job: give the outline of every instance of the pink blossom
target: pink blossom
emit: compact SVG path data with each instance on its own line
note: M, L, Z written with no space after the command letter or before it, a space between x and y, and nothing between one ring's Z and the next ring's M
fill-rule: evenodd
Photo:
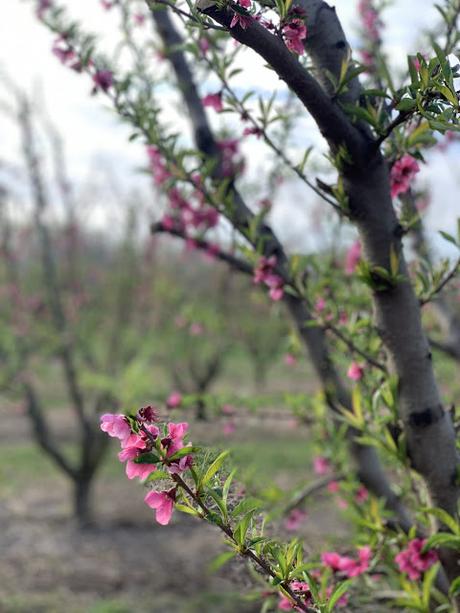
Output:
M182 448L182 440L189 428L189 424L186 422L177 423L169 422L167 425L168 431L168 435L171 439L176 445L180 442Z
M344 325L346 325L348 321L348 316L346 312L345 311L341 311L339 315L339 324Z
M180 474L186 470L192 467L193 463L193 459L192 455L187 455L173 462L167 467L170 474Z
M369 546L366 546L358 548L358 560L348 559L350 558L344 558L342 564L342 569L349 578L352 578L360 575L367 571L369 567L369 563L372 556L372 551Z
M361 56L361 62L367 67L368 71L369 73L371 68L372 69L373 69L375 62L375 58L373 53L366 49L360 49L359 52Z
M284 281L278 274L274 272L277 262L276 256L272 256L268 258L262 255L254 271L253 281L256 284L264 283L269 289L269 294L272 300L277 301L282 300L284 293Z
M244 128L243 132L243 136L256 135L259 139L263 132L260 128L253 126L252 127L248 127Z
M44 18L45 14L53 5L52 0L38 0L37 5L36 12L37 18L41 20Z
M170 215L168 214L164 214L161 220L161 223L164 229L169 231L173 230L178 227L177 220Z
M347 377L354 381L358 381L362 379L364 371L364 367L356 362L352 362L349 367L348 371L347 372Z
M223 174L227 177L235 175L237 172L241 172L245 166L240 160L237 164L236 161L239 151L239 139L226 139L218 142L218 146L221 152L221 161Z
M234 12L234 14L232 20L230 24L230 28L233 28L238 25L244 30L248 28L247 27L251 25L252 21L252 17L240 14L241 13Z
M143 480L156 470L156 465L152 463L137 463L133 460L146 451L146 442L144 438L138 435L132 434L123 446L123 448L118 455L120 462L126 462L126 474L129 480L138 477ZM150 426L149 431L152 436L158 436L159 431L156 426Z
M252 0L237 0L237 2L241 7L246 9L250 9L252 4Z
M235 413L236 412L235 407L229 404L224 404L221 408L221 413L224 415L229 416L233 416Z
M416 160L410 155L407 154L393 164L390 175L391 183L391 194L392 198L396 197L400 194L407 192L415 176L420 170L420 168Z
M145 23L146 17L146 15L142 13L138 12L139 13L135 13L133 16L134 21L137 26L141 26Z
M351 247L348 250L345 257L345 274L349 275L353 274L357 266L361 259L362 250L360 241L355 241Z
M159 492L153 491L148 492L144 499L145 503L151 508L156 510L156 521L162 525L167 525L170 521L173 511L176 494L176 487L168 491Z
M340 484L338 481L334 480L327 485L327 490L331 493L336 493L338 492L340 488Z
M236 426L234 421L225 421L223 425L223 434L226 436L231 436L236 430Z
M204 333L204 329L203 325L197 322L195 322L190 325L189 332L191 336L199 336L203 334Z
M342 498L339 498L337 501L337 505L339 509L344 510L348 509L348 505L347 501Z
M173 391L169 396L166 402L166 404L167 408L172 409L178 408L182 403L183 399L181 394L177 391Z
M339 553L335 552L323 552L321 555L321 560L324 565L334 570L341 570L342 563L343 557Z
M331 472L331 466L330 461L326 458L322 456L316 456L313 461L313 468L316 475L322 476L327 474Z
M372 552L370 546L366 546L358 548L358 560L347 556L342 556L336 552L324 552L321 556L321 560L323 564L335 571L340 571L345 573L350 578L358 576L368 570L370 560L372 556Z
M307 513L301 509L296 508L291 510L289 514L286 518L283 524L285 529L288 531L294 532L298 530L307 517Z
M222 92L218 92L218 93L206 95L202 100L203 106L213 108L217 112L221 112L223 109L222 96Z
M137 416L138 421L145 422L153 422L158 421L158 409L149 405L139 409ZM155 428L151 433L158 437L158 428Z
M99 88L106 93L114 84L114 80L112 71L108 70L97 70L92 77L96 92Z
M301 56L305 51L303 42L307 35L307 29L304 23L301 19L297 18L293 19L282 28L282 32L284 37L287 48L291 51Z
M287 366L292 366L296 365L297 361L297 357L291 353L287 353L284 357L284 361Z
M279 301L283 298L284 294L284 283L283 279L279 276L275 274L271 274L266 278L265 282L269 289L269 294L270 298L274 301Z
M355 499L358 504L360 504L366 501L369 497L369 493L367 489L364 485L360 485L357 492L355 496Z
M163 158L162 154L158 148L152 145L148 145L146 149L149 160L151 173L152 172L155 184L160 186L164 184L167 180L171 178L171 174L167 168Z
M290 583L290 587L293 592L309 607L312 603L311 593L308 584L304 582L295 580ZM300 610L290 598L280 593L278 607L279 610L288 611L295 611Z
M102 431L107 433L109 436L120 439L122 445L128 440L131 434L131 429L129 424L124 415L107 413L101 416L100 421L100 427Z
M321 313L325 308L326 306L326 302L325 298L321 297L319 297L316 301L315 306L314 308L317 313Z
M382 25L378 13L373 4L373 0L360 0L358 7L364 29L367 36L371 42L377 42L380 37L380 29Z
M401 572L406 573L411 580L418 580L425 571L438 561L438 555L433 549L429 550L425 553L421 552L426 543L426 539L416 538L409 542L406 548L396 555L395 560Z
M103 8L108 11L109 10L114 7L115 1L116 0L100 0L100 2Z
M199 39L198 44L199 48L204 56L205 55L206 55L210 47L210 45L208 39L204 37L203 37Z
M54 43L52 49L52 53L59 59L62 64L67 65L75 59L76 55L73 49L69 45L65 39L60 36Z

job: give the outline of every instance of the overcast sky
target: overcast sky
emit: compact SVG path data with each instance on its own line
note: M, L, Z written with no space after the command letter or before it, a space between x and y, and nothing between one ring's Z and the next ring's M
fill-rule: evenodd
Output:
M145 184L145 180L132 170L146 162L141 145L127 142L128 129L120 125L114 114L109 111L101 98L88 96L91 87L88 80L63 67L50 52L53 37L34 17L32 3L19 0L2 0L2 19L0 23L0 68L12 77L16 83L35 95L42 95L53 120L61 130L68 144L69 164L72 176L79 182L88 176L89 169L102 165L112 168L125 184ZM405 64L405 53L414 51L417 37L423 28L432 24L436 16L432 0L399 0L387 13L388 25L385 36L388 51L395 63ZM422 180L434 181L434 201L428 220L432 233L438 229L449 230L460 212L457 178L459 165L457 151L452 151L448 157L436 154L430 167L422 172ZM72 9L74 15L83 17L91 30L101 33L107 42L114 41L115 17L102 11L97 0L67 0L66 5ZM0 164L20 165L19 147L16 129L4 115L0 115ZM351 42L356 39L356 0L337 0L336 7ZM256 62L250 73L251 85L267 86L268 71L260 70ZM8 96L0 83L0 102L8 100ZM277 219L282 221L284 214L278 214ZM304 214L305 222L308 225L308 214ZM299 192L303 187L294 188Z

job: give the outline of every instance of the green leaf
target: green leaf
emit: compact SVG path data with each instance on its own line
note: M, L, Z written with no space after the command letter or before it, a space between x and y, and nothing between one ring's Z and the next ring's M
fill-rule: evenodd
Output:
M230 487L237 470L238 469L234 468L227 477L223 486L222 497L225 503L226 503L227 500Z
M239 545L244 545L245 540L246 536L248 530L252 519L255 512L255 510L252 510L247 513L237 525L233 531L234 537L236 541Z
M449 590L449 594L454 597L458 594L460 593L460 577L457 577L451 584Z
M261 501L251 497L241 501L238 505L236 505L231 514L235 519L239 515L246 512L250 510L254 510L259 509L262 505Z
M417 105L416 101L414 99L410 98L404 98L397 104L396 109L400 111L407 112L415 109Z
M443 231L439 231L439 232L444 239L449 242L458 247L459 247L459 244L455 238L451 235Z
M156 454L152 452L147 452L133 459L136 464L154 464L160 461L160 457Z
M215 572L219 569L231 559L236 556L236 551L227 551L220 554L215 558L214 558L207 568L211 572Z
M437 547L446 547L454 549L460 550L460 537L451 534L445 533L440 533L432 536L428 539L423 549L426 550Z
M182 448L167 458L168 461L173 461L179 459L188 455L192 453L195 453L201 450L201 448L196 446L192 446L190 445Z
M345 581L338 584L332 593L329 600L327 607L327 612L333 611L334 607L342 596L343 596L349 587L352 581Z
M150 474L145 483L149 483L155 481L167 479L170 479L170 474L165 471L161 470L157 470Z
M448 101L452 103L452 105L458 108L459 104L458 99L455 93L450 90L451 89L446 86L438 86L439 91Z
M178 503L177 502L174 506L177 510L187 514L189 514L193 516L199 517L202 515L197 510L190 506Z
M356 415L356 420L359 425L359 429L363 429L365 421L362 409L362 398L361 391L358 385L353 388L352 395L352 404L355 417Z
M438 573L440 567L440 563L438 562L431 567L425 574L423 582L422 595L422 600L428 612L430 609L430 601L432 597L432 589L434 581Z
M214 460L207 470L202 479L202 484L204 485L208 483L212 477L216 474L223 464L226 458L230 452L229 450L225 450Z
M438 508L425 508L424 511L429 514L433 515L449 528L454 535L460 536L460 526L456 519L454 518L442 509Z

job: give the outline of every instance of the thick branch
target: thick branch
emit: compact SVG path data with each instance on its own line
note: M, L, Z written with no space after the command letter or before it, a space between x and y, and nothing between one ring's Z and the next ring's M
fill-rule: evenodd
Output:
M52 458L55 463L70 477L75 480L78 472L71 466L54 441L48 426L43 410L36 393L32 386L29 382L23 382L23 388L26 398L26 403L27 411L32 423L36 440L45 453Z
M330 97L334 95L335 85L331 80L331 76L338 82L344 62L348 62L351 58L351 50L339 20L336 14L336 9L322 0L295 0L294 5L301 7L305 11L308 30L304 45L307 52L311 59L316 70L317 77ZM352 104L358 101L361 91L360 80L356 77L348 81L346 90L338 96L338 100L343 103Z
M294 54L290 53L281 39L267 30L254 20L244 29L237 25L231 29L230 26L234 13L230 8L220 8L206 0L200 0L197 5L203 12L222 25L228 28L231 36L260 55L297 96L316 122L322 134L334 151L343 145L356 163L366 158L368 140L362 134L351 122L339 106L323 88L299 62Z
M39 235L43 263L44 281L47 289L51 313L55 328L60 337L60 345L58 354L63 366L70 397L83 432L87 432L89 425L85 413L83 396L79 384L73 354L69 343L66 317L62 303L57 272L48 229L43 219L43 215L47 206L47 201L41 173L39 159L34 145L35 141L31 121L31 110L27 99L22 95L20 102L19 120L22 132L22 145L29 173L35 207L35 221Z

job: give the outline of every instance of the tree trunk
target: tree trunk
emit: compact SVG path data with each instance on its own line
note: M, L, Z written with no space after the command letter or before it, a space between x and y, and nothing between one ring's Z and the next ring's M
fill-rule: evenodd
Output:
M207 420L207 416L205 408L205 403L201 397L197 400L196 408L195 418L200 421L205 421Z
M82 529L86 528L93 523L92 504L91 496L93 481L93 475L82 477L80 476L75 479L73 486L73 515L79 528Z

